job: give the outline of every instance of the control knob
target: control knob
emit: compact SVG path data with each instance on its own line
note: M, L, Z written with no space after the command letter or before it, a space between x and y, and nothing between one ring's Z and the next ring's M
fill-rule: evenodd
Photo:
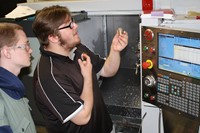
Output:
M156 85L156 81L154 77L152 76L154 75L147 75L144 79L144 84L149 87L152 87Z

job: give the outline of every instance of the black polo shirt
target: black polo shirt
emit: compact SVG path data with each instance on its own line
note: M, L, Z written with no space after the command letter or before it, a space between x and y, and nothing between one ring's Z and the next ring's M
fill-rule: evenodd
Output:
M47 51L40 47L41 56L34 74L34 90L36 102L39 109L44 117L48 132L51 133L110 133L112 129L112 122L108 113L100 91L98 82L96 74L100 71L104 64L105 60L101 58L93 53L86 47L80 43L75 51L74 61L68 57L60 55ZM93 82L94 104L91 118L87 125L79 126L71 122L70 119L82 110L84 101L80 97L83 87L83 79L77 59L80 59L83 52L87 53L90 56L93 67Z

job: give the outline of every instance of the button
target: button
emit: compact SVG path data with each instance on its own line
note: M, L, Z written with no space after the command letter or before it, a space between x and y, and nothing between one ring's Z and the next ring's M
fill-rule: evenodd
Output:
M150 53L155 53L155 48L151 47L149 50Z
M142 63L143 70L144 69L148 69L146 68L151 69L153 66L153 62L150 60L146 60L146 61Z
M143 48L144 51L147 51L148 49L147 45L146 47L145 45Z
M150 96L150 100L153 101L155 100L155 96Z
M144 98L149 98L149 94L147 93L145 93L144 96Z
M143 69L146 69L152 65L148 62L143 62L142 65Z

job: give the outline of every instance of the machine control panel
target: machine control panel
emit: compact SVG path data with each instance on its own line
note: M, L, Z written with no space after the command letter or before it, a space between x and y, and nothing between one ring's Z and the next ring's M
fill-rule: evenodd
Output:
M142 26L141 29L141 58L142 70L141 74L142 80L141 84L142 88L142 95L143 101L156 105L161 108L163 108L184 116L189 117L195 120L200 121L200 61L200 31L194 31L179 29L158 27Z

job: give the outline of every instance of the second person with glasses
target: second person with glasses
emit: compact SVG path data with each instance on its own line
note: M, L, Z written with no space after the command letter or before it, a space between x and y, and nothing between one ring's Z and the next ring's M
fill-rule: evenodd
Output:
M31 115L30 108L28 104L28 100L25 96L26 89L23 84L18 77L22 68L29 67L31 64L31 56L32 50L30 47L28 39L26 35L21 26L13 23L5 23L1 22L0 25L0 133L36 133L35 126Z

